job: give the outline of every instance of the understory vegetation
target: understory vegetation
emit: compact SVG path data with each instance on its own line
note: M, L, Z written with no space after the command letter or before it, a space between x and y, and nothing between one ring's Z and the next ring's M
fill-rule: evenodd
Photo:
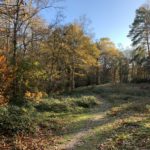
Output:
M125 149L129 150L134 149L149 149L150 147L150 107L150 92L149 94L150 85L146 84L115 85L107 84L106 85L85 87L76 89L74 92L62 95L56 95L52 97L43 99L37 103L31 101L29 102L25 102L23 107L7 105L0 108L0 129L4 136L0 136L1 141L0 145L4 148L36 149L40 149L44 148L50 150L57 149L63 149L65 144L66 145L73 140L75 140L75 144L71 144L74 149L81 150L98 150L120 149L124 150ZM143 86L147 88L143 89Z

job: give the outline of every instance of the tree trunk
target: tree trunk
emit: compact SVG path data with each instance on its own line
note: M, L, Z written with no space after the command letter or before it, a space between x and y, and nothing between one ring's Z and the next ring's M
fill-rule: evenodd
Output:
M16 5L16 13L14 17L14 22L13 37L13 95L12 95L14 100L14 98L17 99L17 92L18 86L17 71L17 59L16 61L17 57L16 59L17 55L16 57L17 47L17 31L19 20L19 10L20 12L19 0L17 0Z
M98 60L100 59L97 59L97 64L98 62L97 66L97 70L96 74L97 80L96 82L98 82L95 84L99 85L100 83L100 68Z
M149 43L150 45L149 40L149 34L147 30L147 35L146 39L148 52L148 56L150 57L150 46Z

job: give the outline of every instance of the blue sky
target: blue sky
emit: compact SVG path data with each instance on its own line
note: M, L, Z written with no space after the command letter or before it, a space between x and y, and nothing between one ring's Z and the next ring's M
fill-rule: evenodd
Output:
M129 25L132 24L133 20L135 16L135 10L141 5L147 1L145 0L66 0L61 4L65 7L63 12L65 17L64 22L64 23L68 23L73 21L81 16L86 15L91 21L91 25L92 31L90 32L94 32L95 36L94 39L99 39L103 37L108 37L117 45L121 43L124 47L126 47L130 45L130 40L127 36L129 29ZM51 12L47 13L45 11L45 18L48 19L49 13Z

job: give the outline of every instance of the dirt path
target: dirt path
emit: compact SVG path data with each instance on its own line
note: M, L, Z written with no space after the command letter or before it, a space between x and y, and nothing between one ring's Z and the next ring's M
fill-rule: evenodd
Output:
M103 124L109 120L105 118L106 114L106 113L108 109L111 105L110 103L103 100L102 101L101 99L102 103L100 107L98 112L94 113L90 119L88 120L84 126L84 128L77 132L78 133L73 134L72 139L71 139L63 144L58 145L55 149L56 150L75 150L77 146L79 146L83 144L84 144L83 138L93 133L92 129L97 126L101 126L99 125Z

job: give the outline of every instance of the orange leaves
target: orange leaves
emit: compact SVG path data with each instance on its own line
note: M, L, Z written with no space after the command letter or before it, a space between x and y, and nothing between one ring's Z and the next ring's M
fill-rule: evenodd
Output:
M0 55L0 96L2 94L3 95L9 86L12 79L11 80L10 74L10 70L8 69L7 60L5 56L4 55Z
M6 57L4 55L0 55L0 72L5 72L6 68L7 70Z

